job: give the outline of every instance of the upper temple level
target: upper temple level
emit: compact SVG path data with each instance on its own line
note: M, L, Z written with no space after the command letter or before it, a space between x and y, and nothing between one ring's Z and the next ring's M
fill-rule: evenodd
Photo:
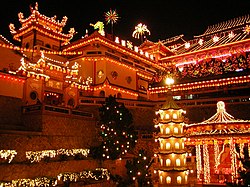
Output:
M14 24L10 23L9 27L10 31L13 36L13 39L21 42L21 46L27 48L33 48L38 45L43 46L47 49L50 49L58 51L61 46L68 44L71 39L72 39L75 32L74 28L71 28L68 34L63 34L63 28L66 24L68 18L65 15L60 22L56 16L52 17L48 17L40 13L38 9L38 3L36 3L34 7L30 6L30 10L31 14L28 18L24 18L23 12L18 13L19 22L21 23L21 27L18 29L15 28Z
M21 40L20 46L12 44L3 37L0 38L0 52L1 88L1 94L13 97L23 98L24 102L35 104L37 97L41 102L58 103L62 105L71 105L78 106L82 101L79 97L105 97L109 95L115 95L122 99L158 101L165 99L168 88L163 80L169 76L175 78L175 83L172 87L173 95L180 100L198 99L220 97L225 98L231 96L236 98L240 97L249 98L250 81L249 70L250 59L249 16L245 16L208 27L204 34L197 36L192 40L186 41L183 35L176 36L162 41L154 42L146 40L139 46L135 46L128 40L124 40L117 37L111 38L107 32L103 35L96 31L87 34L79 40L71 41L74 32L65 35L62 31L67 21L66 16L60 22L55 17L48 17L39 13L37 3L34 7L30 7L31 15L25 19L22 13L19 13L20 28L16 30L13 24L9 24L14 40ZM20 89L9 89L9 80L16 80L20 80ZM91 84L84 86L87 80L91 80Z

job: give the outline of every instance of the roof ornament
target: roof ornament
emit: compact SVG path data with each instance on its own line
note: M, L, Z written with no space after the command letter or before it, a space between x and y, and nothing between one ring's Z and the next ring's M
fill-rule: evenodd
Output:
M10 22L9 27L11 34L15 34L16 32L15 27L13 23L11 23Z
M98 29L98 32L103 36L105 36L104 27L104 23L100 21L98 21L94 24L90 23L91 24L89 25L94 27L94 29Z
M36 2L34 8L30 5L30 10L31 12L39 10L38 9L38 2Z

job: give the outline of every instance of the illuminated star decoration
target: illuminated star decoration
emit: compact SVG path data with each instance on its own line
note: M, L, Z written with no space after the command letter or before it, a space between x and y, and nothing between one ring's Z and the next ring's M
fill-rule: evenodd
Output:
M143 38L142 37L145 33L146 31L150 36L150 31L148 30L146 25L141 23L139 23L136 27L135 25L135 29L133 33L132 34L133 37L139 39L141 36L141 40L143 43Z
M118 14L117 14L116 10L114 10L110 9L109 11L105 13L105 20L107 24L111 24L111 25L112 39L113 37L113 24L116 23L119 18Z

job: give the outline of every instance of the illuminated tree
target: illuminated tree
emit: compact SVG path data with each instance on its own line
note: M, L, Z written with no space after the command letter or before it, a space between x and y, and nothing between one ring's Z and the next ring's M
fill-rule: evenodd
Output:
M115 97L109 96L106 100L102 107L99 108L99 112L100 120L99 122L100 130L99 132L102 140L100 147L94 149L92 153L96 158L106 159L110 159L114 160L120 158L124 155L136 145L137 139L136 131L134 130L132 114L130 112L124 105L117 102Z
M146 25L141 23L139 23L136 27L135 25L135 29L133 33L132 34L133 37L138 39L141 38L141 42L143 43L143 37L147 32L150 36L150 31L148 30Z
M236 152L238 153L239 157L240 158L238 158L242 165L243 166L238 169L238 175L237 182L235 181L234 183L230 182L226 182L227 186L232 187L246 187L250 186L250 164L249 149L247 145L244 145L243 150L243 156L241 156L240 146L237 143L236 145Z
M116 23L119 18L118 14L117 14L116 10L112 10L110 9L109 11L105 13L105 20L107 24L111 24L111 29L112 39L114 39L114 34L113 27L114 23Z
M151 174L149 173L149 169L151 165L153 160L151 158L144 149L140 149L142 150L139 150L138 156L133 158L132 160L128 160L126 164L127 172L127 174L129 178L129 183L134 183L132 182L137 181L138 185L138 187L144 187L148 186L149 187L153 186L152 183Z

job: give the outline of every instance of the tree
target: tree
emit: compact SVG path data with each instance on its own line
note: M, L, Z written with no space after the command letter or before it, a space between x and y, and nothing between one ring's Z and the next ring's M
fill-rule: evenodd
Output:
M242 156L240 148L238 144L236 144L235 147L239 157L238 160L241 162L242 166L243 167L239 167L238 172L238 176L237 181L236 181L232 183L227 183L226 182L227 186L234 187L246 187L250 186L250 161L249 154L248 145L244 145L243 150L243 154Z
M100 146L92 149L92 154L95 155L95 158L110 159L114 160L120 158L124 155L136 145L137 139L137 135L133 125L133 119L132 115L128 109L122 104L117 102L115 96L109 96L105 101L105 103L99 109L99 114L100 118L99 125L100 129L99 132L102 142Z
M147 187L154 186L152 185L151 174L149 173L149 169L153 161L151 158L144 149L140 149L142 150L139 150L138 156L133 158L132 160L128 160L126 164L127 172L128 178L129 176L129 182L132 183L134 182L132 181L137 181L139 187L149 186Z
M116 23L119 18L118 14L117 14L116 10L114 10L110 9L109 11L105 13L105 20L107 24L111 24L111 31L112 39L114 39L114 32L113 27L114 23Z
M133 33L132 34L133 37L138 39L141 38L141 42L143 43L143 34L144 36L146 32L147 33L150 35L150 31L148 30L146 25L141 23L139 23L136 27L135 25L135 29Z

